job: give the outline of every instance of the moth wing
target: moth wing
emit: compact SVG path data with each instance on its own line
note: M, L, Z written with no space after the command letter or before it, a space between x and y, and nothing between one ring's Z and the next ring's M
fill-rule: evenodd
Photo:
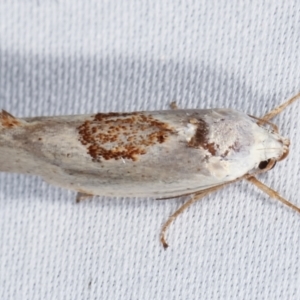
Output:
M20 119L15 117L6 111L2 109L2 110L0 113L0 129L7 129L24 125L25 123L26 125L26 121Z

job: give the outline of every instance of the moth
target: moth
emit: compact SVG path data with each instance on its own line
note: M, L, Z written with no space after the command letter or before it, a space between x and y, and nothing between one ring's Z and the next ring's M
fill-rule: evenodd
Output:
M164 248L168 247L165 237L166 231L175 218L194 202L215 191L233 182L245 179L251 182L270 196L277 199L300 213L300 209L280 196L279 194L256 179L256 175L268 171L279 161L288 156L290 141L279 134L277 126L269 121L290 104L300 97L300 93L260 118L257 118L235 110L223 108L209 109L176 109L160 111L145 111L126 113L100 113L89 115L80 115L26 118L17 118L3 110L0 114L0 172L14 172L41 176L46 182L78 192L77 201L96 195L108 196L151 197L167 199L191 194L191 199L172 214L162 228L160 238Z

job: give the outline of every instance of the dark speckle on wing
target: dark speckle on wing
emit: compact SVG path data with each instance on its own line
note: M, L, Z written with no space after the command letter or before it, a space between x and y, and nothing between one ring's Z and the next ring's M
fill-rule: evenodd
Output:
M113 159L117 160L122 159L129 159L134 161L138 159L140 155L146 154L149 147L158 144L164 143L174 131L168 124L158 120L148 114L135 112L133 113L99 113L94 116L92 120L88 120L78 127L79 136L79 140L87 149L87 151L94 161L99 161L102 159L109 160Z

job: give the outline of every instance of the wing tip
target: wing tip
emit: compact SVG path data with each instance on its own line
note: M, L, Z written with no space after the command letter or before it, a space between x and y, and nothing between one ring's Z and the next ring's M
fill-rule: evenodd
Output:
M20 119L17 118L12 115L5 110L3 108L0 113L0 125L4 128L11 128L16 127L21 125L21 123Z

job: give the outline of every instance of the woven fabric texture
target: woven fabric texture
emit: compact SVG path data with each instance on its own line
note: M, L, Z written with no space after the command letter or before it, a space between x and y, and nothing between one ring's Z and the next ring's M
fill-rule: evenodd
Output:
M247 0L193 1L168 0L164 1L117 0L107 1L49 1L10 1L2 0L0 4L0 107L19 117L44 116L101 112L166 109L173 100L182 108L230 107L259 117L300 91L300 4L297 0L278 1ZM300 299L300 215L264 194L246 182L236 183L196 203L177 219L168 232L170 247L165 252L159 241L159 231L164 222L186 199L159 201L152 199L131 199L98 197L76 204L74 192L51 186L38 177L15 174L0 173L0 299L9 300L65 299L70 300L96 299L149 300L172 299ZM299 206L300 152L299 114L300 103L295 103L274 120L283 136L291 138L290 155L267 174L260 176L261 180Z

